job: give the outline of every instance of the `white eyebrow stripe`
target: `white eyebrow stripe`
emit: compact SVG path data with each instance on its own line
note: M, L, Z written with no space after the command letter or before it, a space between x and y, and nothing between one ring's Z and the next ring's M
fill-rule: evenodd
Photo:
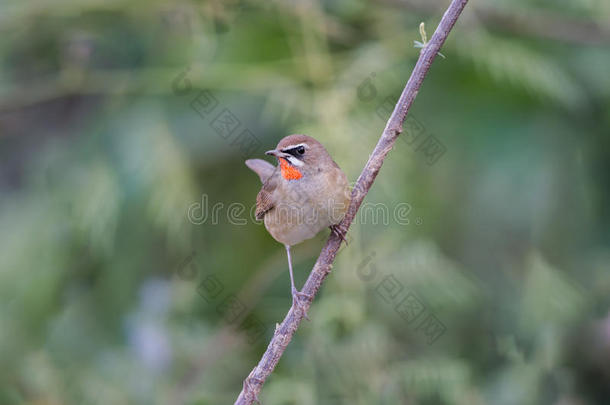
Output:
M309 149L309 146L305 143L300 143L300 144L285 146L287 147L282 148L282 151L290 150L301 146L307 149Z

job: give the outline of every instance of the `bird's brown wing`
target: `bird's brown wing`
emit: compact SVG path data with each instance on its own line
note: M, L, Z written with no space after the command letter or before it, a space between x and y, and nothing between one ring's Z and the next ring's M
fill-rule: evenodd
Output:
M279 178L277 174L273 174L275 175L271 175L263 185L260 191L257 196L256 206L256 210L255 215L257 220L262 220L265 214L275 206L274 192L277 187Z

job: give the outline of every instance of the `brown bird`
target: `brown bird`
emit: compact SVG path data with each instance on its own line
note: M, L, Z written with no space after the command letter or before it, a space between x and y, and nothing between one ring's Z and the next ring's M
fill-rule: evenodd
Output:
M343 218L348 207L350 196L347 177L334 161L321 143L309 136L297 134L288 136L282 139L275 149L266 152L267 155L275 156L279 163L278 168L263 160L257 159L246 160L246 165L258 174L263 184L256 201L256 219L264 221L265 227L275 240L285 245L288 258L293 304L301 309L301 297L311 299L311 297L298 291L295 286L291 260L290 247L313 237L323 229L328 227L345 241L345 232L336 226Z

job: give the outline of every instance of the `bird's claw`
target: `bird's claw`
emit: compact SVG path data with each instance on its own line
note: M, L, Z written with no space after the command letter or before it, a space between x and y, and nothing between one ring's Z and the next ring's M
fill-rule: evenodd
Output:
M307 314L307 310L306 309L301 301L302 298L309 300L313 300L313 296L310 295L302 292L300 292L294 288L292 290L293 306L296 306L302 312L303 316L306 320L310 321L310 320Z
M331 225L330 228L332 233L336 235L337 236L348 245L348 240L347 242L346 236L347 232L342 228L341 229L340 225Z

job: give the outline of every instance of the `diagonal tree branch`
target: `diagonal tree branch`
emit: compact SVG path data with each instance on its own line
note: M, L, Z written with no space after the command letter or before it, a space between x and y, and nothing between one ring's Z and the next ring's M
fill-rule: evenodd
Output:
M423 49L413 71L375 148L358 179L352 192L350 204L344 219L339 225L346 233L353 220L363 200L374 181L388 153L392 148L397 138L402 131L402 125L410 108L433 61L457 20L468 0L453 0L441 20L430 41ZM273 371L303 318L305 314L293 305L281 324L277 325L272 339L257 366L253 369L244 382L243 388L234 405L242 405L251 404L258 400L258 394L266 380ZM331 271L334 260L343 239L332 233L316 262L303 288L302 292L314 298L322 283ZM304 311L307 311L311 305L311 300L303 300Z

